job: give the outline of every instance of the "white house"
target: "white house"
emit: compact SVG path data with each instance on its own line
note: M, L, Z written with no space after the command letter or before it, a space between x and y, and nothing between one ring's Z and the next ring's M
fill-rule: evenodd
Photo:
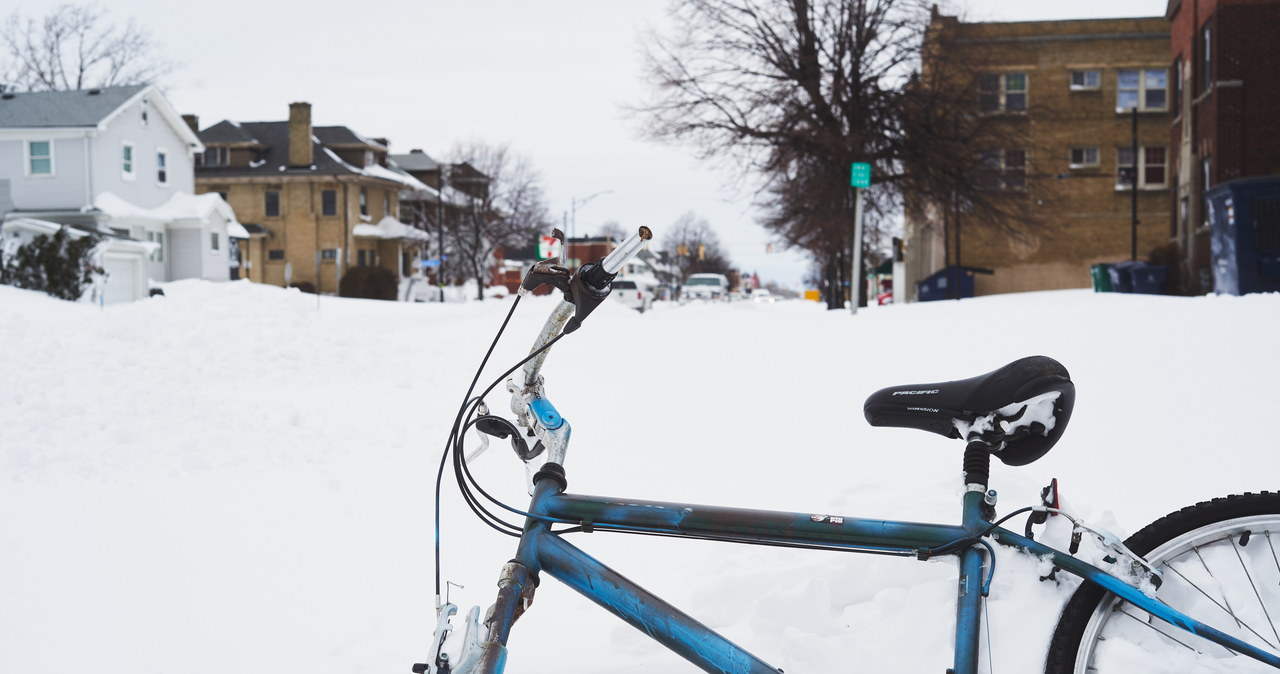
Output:
M205 150L197 136L153 85L72 91L13 93L0 93L0 183L7 183L10 205L0 204L4 219L28 218L72 225L82 230L113 234L117 238L156 243L145 269L150 280L162 282L184 278L231 279L236 238L248 238L229 207L218 195L194 197L194 155Z

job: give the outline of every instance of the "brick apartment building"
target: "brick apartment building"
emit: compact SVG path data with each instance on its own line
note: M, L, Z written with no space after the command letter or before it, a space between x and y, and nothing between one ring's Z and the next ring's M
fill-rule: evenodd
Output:
M1091 265L1131 259L1135 197L1131 184L1136 159L1137 258L1142 259L1169 241L1170 158L1169 147L1169 30L1164 17L1119 19L991 23L967 23L935 12L925 41L924 75L958 69L957 63L977 64L954 77L969 77L975 113L996 126L991 138L1006 138L1001 146L977 148L984 169L973 179L982 190L997 191L1000 199L1018 200L1029 217L1017 222L996 223L964 215L963 209L907 195L904 242L906 296L914 301L916 284L953 265L990 271L974 276L975 294L1089 287Z
M197 193L217 192L223 196L252 235L241 250L246 277L255 282L277 285L309 283L322 293L336 293L342 276L353 266L380 266L405 276L416 267L427 233L398 222L399 193L404 189L427 191L427 187L388 161L387 140L367 138L344 126L312 126L309 103L290 103L288 121L246 122L223 121L198 132L206 151L197 157L195 180ZM198 119L188 115L188 124L198 128Z
M1169 235L1180 247L1184 287L1191 293L1212 291L1210 214L1204 194L1214 186L1240 179L1261 176L1280 176L1280 65L1280 0L1169 0L1166 13L1171 35L1172 111L1170 142L1173 153L1174 197ZM1273 237L1280 237L1280 222L1269 222Z

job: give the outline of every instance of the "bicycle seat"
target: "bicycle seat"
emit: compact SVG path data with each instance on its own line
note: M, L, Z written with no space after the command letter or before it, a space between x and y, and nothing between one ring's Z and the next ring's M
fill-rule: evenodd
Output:
M1062 435L1072 412L1075 392L1067 370L1058 362L1045 356L1032 356L1017 360L989 373L958 381L889 387L872 394L864 403L864 414L870 425L921 429L948 437L986 443L1004 464L1017 466L1029 464L1047 453Z

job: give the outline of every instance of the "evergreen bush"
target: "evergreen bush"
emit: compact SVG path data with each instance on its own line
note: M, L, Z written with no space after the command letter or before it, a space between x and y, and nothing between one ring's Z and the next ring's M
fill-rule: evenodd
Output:
M68 226L64 226L52 235L39 235L29 243L18 248L15 254L0 261L0 284L11 285L21 288L43 291L52 296L69 301L78 300L93 280L93 275L105 273L103 269L94 263L94 252L102 238L96 235L89 235L74 239L70 235Z

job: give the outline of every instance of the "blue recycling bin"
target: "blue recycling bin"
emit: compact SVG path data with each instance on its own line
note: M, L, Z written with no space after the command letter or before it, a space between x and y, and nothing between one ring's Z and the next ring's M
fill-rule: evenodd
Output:
M1111 265L1107 271L1110 277L1113 292L1122 293L1130 293L1134 292L1132 271L1135 266L1141 264L1136 262L1119 262Z
M1143 294L1163 294L1168 276L1169 267L1165 265L1158 265L1143 263L1135 263L1130 270L1132 285L1132 292Z

